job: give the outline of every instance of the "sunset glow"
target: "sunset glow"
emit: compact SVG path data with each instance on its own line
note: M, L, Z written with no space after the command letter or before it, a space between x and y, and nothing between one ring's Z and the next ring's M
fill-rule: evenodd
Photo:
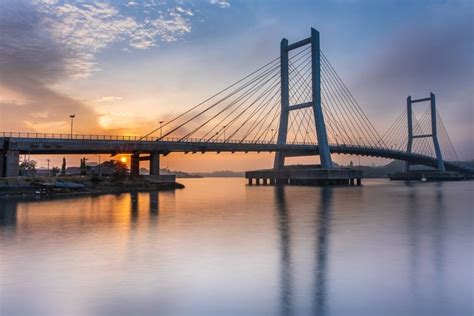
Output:
M398 18L393 18L391 2L277 2L202 1L196 2L166 1L102 1L91 3L70 0L52 1L25 1L7 0L0 3L1 32L0 51L0 131L71 133L69 115L75 112L74 133L110 135L143 135L159 126L158 121L168 121L243 77L279 55L279 41L285 36L290 42L306 37L310 26L316 27L321 33L321 45L360 105L379 133L383 134L404 108L407 95L422 97L432 91L436 93L439 111L461 159L474 158L472 119L473 53L469 44L472 37L472 8L469 1L432 2L419 1L397 8ZM240 156L241 165L233 163L235 156L223 156L229 169L242 170L252 165L267 165L272 158L261 154ZM219 169L210 155L193 156L199 171ZM178 153L165 157L171 167L191 169L178 162L188 159ZM352 157L335 157L336 162L348 164ZM441 37L445 43L433 50L429 47ZM388 163L372 158L362 158L365 163ZM186 134L184 130L173 135L178 137ZM419 19L419 12L424 12L425 19ZM26 27L15 28L19 22ZM340 120L349 119L342 114ZM74 162L80 158L70 157ZM338 24L335 20L346 21Z

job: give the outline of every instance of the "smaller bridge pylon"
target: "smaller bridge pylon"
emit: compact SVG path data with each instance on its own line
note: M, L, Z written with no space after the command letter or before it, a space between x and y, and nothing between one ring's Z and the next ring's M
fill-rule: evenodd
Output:
M430 91L430 97L418 99L414 99L410 96L407 97L407 126L408 130L407 151L408 153L412 153L413 140L419 138L432 138L433 143L437 162L437 170L441 172L445 172L446 170L443 159L438 139L437 127L436 102L435 95ZM413 111L412 106L414 103L425 102L430 101L431 130L431 134L421 134L415 135L413 127ZM406 161L405 166L405 171L408 172L410 171L410 163Z

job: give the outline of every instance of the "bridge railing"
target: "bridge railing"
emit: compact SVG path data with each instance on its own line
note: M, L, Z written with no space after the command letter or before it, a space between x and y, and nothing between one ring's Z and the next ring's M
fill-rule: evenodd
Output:
M0 138L43 139L72 140L95 141L128 141L153 142L157 141L158 137L129 136L125 135L110 135L88 134L75 134L53 133L20 132L0 132ZM160 140L164 142L177 142L181 143L194 144L198 143L202 144L207 143L244 144L259 144L263 145L276 144L271 141L265 141L235 140L229 139L225 141L222 139L212 139L204 140L200 138L190 138L184 139L177 137L168 137ZM372 147L356 144L341 144L338 143L329 145L332 146L370 149ZM318 143L310 142L293 142L286 145L301 146L314 146ZM404 151L391 148L384 148L387 150L402 152Z
M109 135L87 134L75 134L53 133L20 132L0 132L0 138L11 138L34 139L49 139L65 140L106 141L108 140L113 141L141 141L145 142L150 141L157 141L158 137L129 136L125 135ZM200 138L189 138L183 139L179 137L167 137L160 140L160 141L167 142L194 143L224 143L224 139L212 139L204 140ZM273 142L269 141L231 140L226 140L225 143L234 144L242 143L243 144L272 144ZM311 143L308 142L304 143L296 143L294 144L307 145L311 145Z
M139 141L146 142L157 141L159 137L145 137L137 135L136 136L124 135L110 135L88 134L75 134L53 133L21 132L0 132L0 138L11 138L34 139L42 139L73 140L96 141ZM200 138L188 138L184 139L177 137L166 137L160 141L167 142L194 143L215 143L238 144L276 144L272 141L264 141L238 140L228 139L226 140L217 138L204 140ZM329 145L334 146L346 146L354 148L370 148L367 146L356 144L341 144L338 143ZM310 142L293 142L286 145L305 146L314 146L318 143Z

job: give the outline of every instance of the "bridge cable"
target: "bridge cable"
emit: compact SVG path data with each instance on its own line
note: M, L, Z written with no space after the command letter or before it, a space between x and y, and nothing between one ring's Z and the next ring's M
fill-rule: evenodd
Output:
M324 53L321 50L321 54L322 58L326 63L329 67L329 68L336 77L349 97L357 108L360 114L365 118L364 122L366 122L366 123L372 131L374 135L379 141L382 140L379 133L378 132L373 125L352 94L333 67L329 60Z
M177 127L173 128L173 129L162 136L158 140L162 139L174 132L203 114L212 109L223 102L223 101L236 94L248 87L251 86L250 91L255 87L255 83L260 83L265 80L267 75L272 73L277 70L279 66L275 66L261 74L247 83L243 86L232 92L218 101L214 103L205 109L184 122Z
M269 62L251 73L234 83L224 89L220 91L203 101L187 110L158 128L155 129L142 137L141 139L145 138L159 130L169 125L185 115L196 109L207 102L235 86L250 78L254 75L268 67L275 63L276 60L277 62L280 58L278 57Z
M246 96L247 98L244 102L251 98L254 94L267 84L267 83L278 75L278 72L275 72L276 68L270 73L274 73L273 76L268 79L266 77L261 78L257 85L252 87L250 90L246 92L247 94ZM207 124L212 120L229 108L230 106L234 105L232 102L231 104L227 106L222 110L221 110L216 114L207 120L199 126L190 132L185 135L186 136L181 137L180 141L181 141L188 138L201 128ZM182 125L186 124L188 122L193 120L197 117L203 114L205 111L199 113ZM175 129L175 130L179 128L180 127L176 128Z
M339 103L344 112L349 118L352 128L356 127L362 134L357 133L357 137L361 142L363 138L367 140L370 144L371 140L370 133L364 125L363 122L361 125L360 119L358 115L346 100L344 100L343 91L341 87L333 80L329 71L324 63L322 63L322 68L323 78L328 78L327 82ZM361 144L365 144L365 142ZM350 115L346 114L349 113Z
M222 132L226 131L228 128L229 127L230 127L228 123L221 124L226 120L236 111L243 105L244 105L246 101L250 99L256 92L257 91L256 89L254 93L253 93L246 99L242 102L229 113L215 125L214 126L214 127L205 134L203 135L201 139L205 138L209 134L218 127L222 125L224 126L221 131ZM245 96L243 96L237 100L233 101L235 102L232 103L241 101ZM268 81L264 83L265 85Z

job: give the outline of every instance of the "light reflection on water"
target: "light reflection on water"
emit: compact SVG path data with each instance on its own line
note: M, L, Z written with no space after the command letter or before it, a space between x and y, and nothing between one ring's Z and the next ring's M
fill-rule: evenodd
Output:
M471 315L473 311L473 217L472 202L473 182L403 184L377 180L366 180L363 188L340 188L245 186L243 179L185 179L186 189L173 192L138 193L31 202L0 201L0 315L128 315L132 314L189 315Z

